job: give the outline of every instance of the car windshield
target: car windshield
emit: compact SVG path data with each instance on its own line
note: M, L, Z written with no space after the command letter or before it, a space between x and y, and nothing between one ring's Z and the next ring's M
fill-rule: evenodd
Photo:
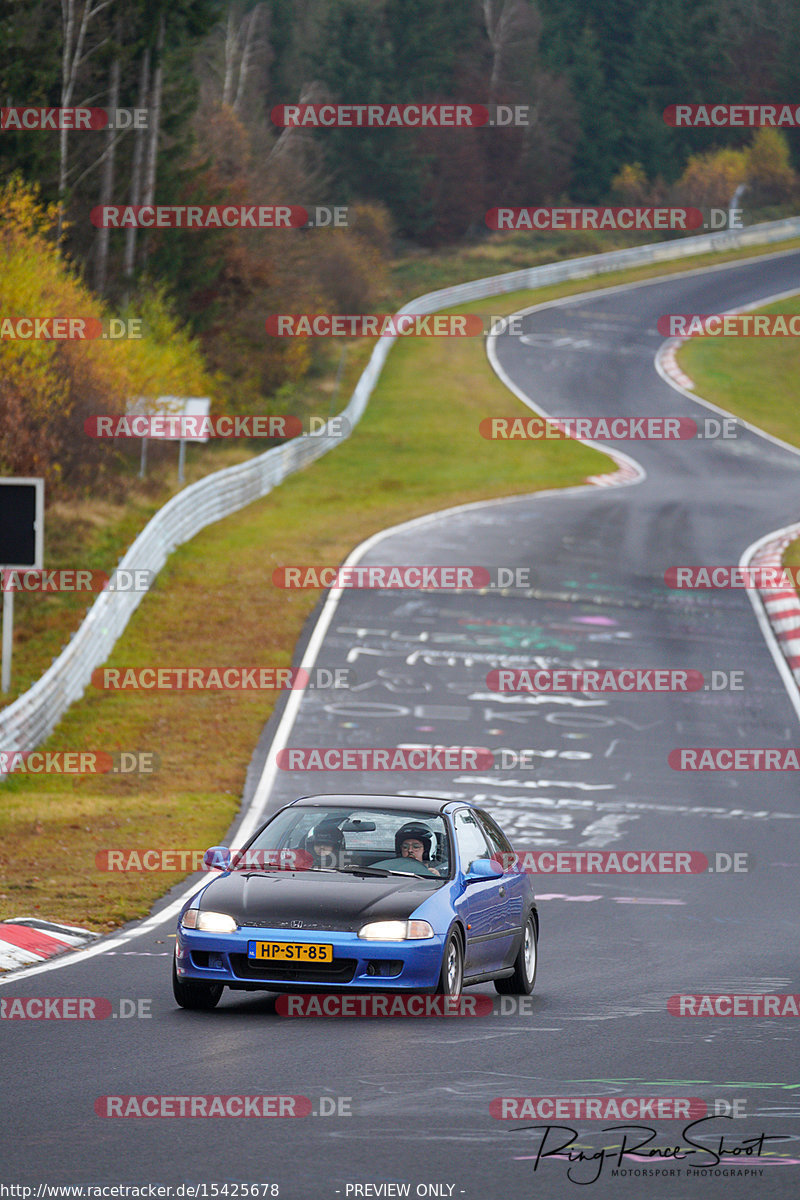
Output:
M328 807L316 806L291 806L278 814L232 862L233 869L329 871L370 875L413 875L434 880L448 878L452 859L446 822L441 816L409 810L352 808L345 805Z

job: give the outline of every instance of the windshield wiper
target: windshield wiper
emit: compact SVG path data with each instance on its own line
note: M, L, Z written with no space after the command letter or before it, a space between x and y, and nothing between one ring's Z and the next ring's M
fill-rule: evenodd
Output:
M367 875L384 876L395 873L387 869L370 866L347 865L338 869L342 872Z
M403 880L434 880L439 876L431 875L422 875L420 871L393 871L387 866L341 866L340 871L348 871L350 875L396 875Z
M229 868L230 870L244 874L260 874L264 873L277 874L281 873L286 874L297 872L301 872L306 873L310 871L330 873L336 873L337 868L312 867L308 868L269 866L261 867L243 866Z
M417 872L411 871L401 871L384 868L380 868L373 866L362 866L350 865L339 868L343 872L373 876L397 876L405 878L415 877L416 878L424 877Z

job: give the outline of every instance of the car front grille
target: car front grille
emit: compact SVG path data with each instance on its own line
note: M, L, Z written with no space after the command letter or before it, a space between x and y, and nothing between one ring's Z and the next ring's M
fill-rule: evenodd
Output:
M336 958L330 963L290 963L267 962L260 966L243 954L230 954L229 958L233 975L244 980L307 983L344 984L350 982L355 974L357 960Z

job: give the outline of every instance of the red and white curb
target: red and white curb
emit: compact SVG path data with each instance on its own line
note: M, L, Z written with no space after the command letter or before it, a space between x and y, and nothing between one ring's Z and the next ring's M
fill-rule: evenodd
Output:
M693 380L679 367L677 360L677 353L680 348L688 339L675 338L668 341L660 348L658 357L663 371L672 380L684 389L693 390L695 386Z
M8 970L39 963L52 956L83 947L100 935L82 928L27 917L15 918L0 922L0 970Z
M794 587L759 589L759 594L777 641L797 683L800 684L800 596ZM748 565L758 567L781 568L786 547L800 536L800 523L781 530L777 536L762 545L753 555Z
M604 452L614 459L619 465L617 471L601 475L586 477L585 482L596 486L607 487L614 487L639 481L642 472L627 462L618 458L607 449Z

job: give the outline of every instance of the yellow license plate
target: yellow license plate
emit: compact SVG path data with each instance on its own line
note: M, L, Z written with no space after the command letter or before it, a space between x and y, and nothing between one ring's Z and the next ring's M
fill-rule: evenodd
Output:
M333 946L329 944L321 944L256 942L251 957L259 961L278 961L312 963L331 963L333 959Z

